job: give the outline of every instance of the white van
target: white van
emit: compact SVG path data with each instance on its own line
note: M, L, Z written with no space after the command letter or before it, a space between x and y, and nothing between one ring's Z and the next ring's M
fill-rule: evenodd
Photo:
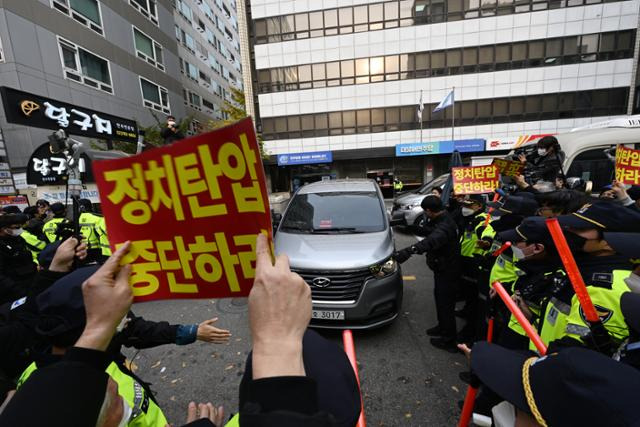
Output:
M614 179L615 157L615 146L622 144L629 148L640 149L640 115L634 115L610 120L575 129L567 133L555 135L566 156L563 165L563 171L566 177L579 177L586 181L592 181L595 191L610 183ZM515 150L535 145L538 141L534 140L523 145Z

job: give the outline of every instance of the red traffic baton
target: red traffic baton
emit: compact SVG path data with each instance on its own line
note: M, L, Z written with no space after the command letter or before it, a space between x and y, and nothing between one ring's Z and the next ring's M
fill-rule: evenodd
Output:
M489 223L491 216L491 212L492 212L494 208L492 207L490 207L486 218L485 220L484 227L487 227ZM491 201L495 202L499 200L500 194L496 192L494 195L493 200Z
M354 342L353 340L352 331L347 329L343 331L343 342L344 350L350 362L355 374L359 389L360 390L360 383L357 365ZM360 416L356 425L358 427L366 427L365 415L364 414L364 409L361 391L360 391L361 403L361 412Z
M494 257L498 257L500 255L509 248L511 247L512 243L508 241L509 242L504 243L502 246L492 253L493 258Z
M509 310L516 318L525 331L528 336L534 344L541 355L546 355L547 348L536 331L517 305L511 298L500 282L496 281L492 285Z
M587 289L561 228L556 218L550 218L546 220L546 224L555 244L565 269L587 320L593 324L600 323L600 319L588 293Z

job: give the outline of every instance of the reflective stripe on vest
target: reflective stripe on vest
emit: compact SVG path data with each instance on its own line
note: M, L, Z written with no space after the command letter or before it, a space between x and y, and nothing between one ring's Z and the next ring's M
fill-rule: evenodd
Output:
M90 213L85 212L80 215L79 220L80 232L83 237L87 243L88 249L96 249L100 247L100 244L98 232L96 228L101 218L97 216Z
M66 221L66 218L53 218L46 223L43 227L43 231L49 242L53 243L59 239L56 233L57 233L58 227L60 223Z
M461 237L460 244L461 248L460 252L461 256L472 257L476 251L476 243L478 240L477 232L478 228L484 226L484 220L487 216L484 212L475 216L474 219L480 218L481 220L475 226L472 231L464 229Z
M22 230L24 231L19 235L25 240L27 249L31 252L33 261L38 265L38 255L46 246L48 242L45 242L39 239L37 236L26 230Z
M104 217L101 217L99 221L96 224L96 229L99 235L99 246L102 252L102 256L109 256L112 254L107 234L106 227L106 223Z

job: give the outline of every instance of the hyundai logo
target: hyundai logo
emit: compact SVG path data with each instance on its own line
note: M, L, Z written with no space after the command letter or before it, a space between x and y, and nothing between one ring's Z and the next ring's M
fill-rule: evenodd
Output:
M323 288L324 288L330 285L331 281L329 278L323 277L315 277L311 282L314 287Z

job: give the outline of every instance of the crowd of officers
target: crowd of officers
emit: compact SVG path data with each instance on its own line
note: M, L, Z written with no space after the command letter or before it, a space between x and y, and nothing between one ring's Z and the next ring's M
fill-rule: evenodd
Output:
M475 412L493 417L493 424L499 426L527 425L640 425L640 417L635 413L634 390L640 382L640 188L614 182L599 191L598 197L563 187L564 176L558 174L559 163L542 159L528 168L544 168L527 175L538 176L537 181L524 176L516 177L516 187L508 192L500 190L489 198L484 195L453 196L447 206L442 203L440 188L424 199L422 205L427 219L423 240L394 254L398 262L404 262L414 254L426 253L427 264L434 272L435 296L438 324L426 331L435 347L452 352L463 351L471 357L471 371L461 373L461 379L475 386L485 384L475 403ZM588 321L547 226L547 218L557 219L600 320L594 323ZM547 349L547 357L539 357L536 347L523 328L492 288L494 282L500 282L540 336ZM490 322L493 330L493 344L485 343ZM464 326L458 331L455 317L464 319ZM550 154L539 146L538 158ZM462 301L465 305L456 312L456 304Z

